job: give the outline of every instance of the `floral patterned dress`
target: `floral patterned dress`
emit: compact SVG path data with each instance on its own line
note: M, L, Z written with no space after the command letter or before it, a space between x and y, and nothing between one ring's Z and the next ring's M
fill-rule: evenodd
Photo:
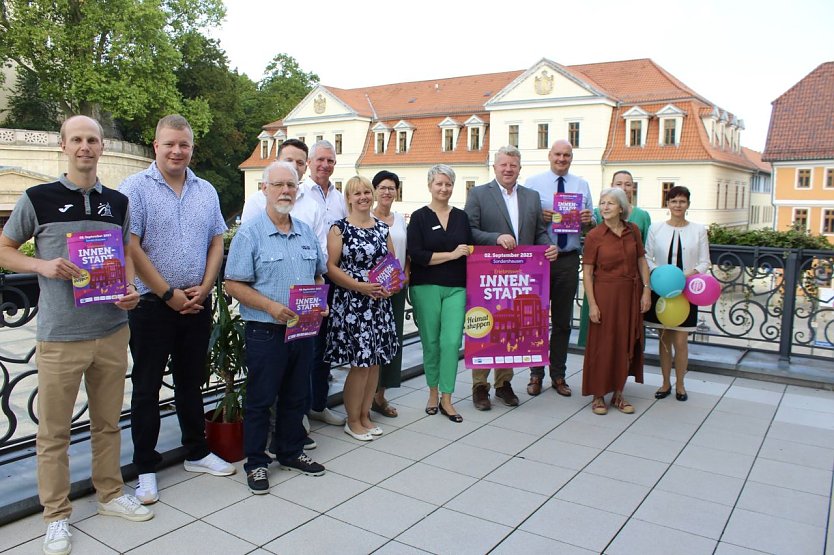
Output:
M336 365L347 364L354 367L366 367L389 363L399 349L391 299L376 299L335 285L335 290L329 320L324 359ZM370 270L388 253L387 240L389 229L384 222L375 219L375 226L368 228L356 227L343 219L333 223L341 232L343 244L339 266L344 272L358 281L366 282Z

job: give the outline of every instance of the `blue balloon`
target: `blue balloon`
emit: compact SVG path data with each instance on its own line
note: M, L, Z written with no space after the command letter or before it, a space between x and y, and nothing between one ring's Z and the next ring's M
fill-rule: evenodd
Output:
M675 265L667 264L656 268L650 275L650 285L652 290L658 295L665 298L672 298L681 294L685 288L686 280L683 271Z

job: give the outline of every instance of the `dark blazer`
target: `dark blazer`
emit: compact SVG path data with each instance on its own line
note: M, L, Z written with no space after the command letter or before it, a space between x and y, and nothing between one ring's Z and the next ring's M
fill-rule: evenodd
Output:
M498 183L495 179L489 183L475 187L469 191L465 207L475 244L480 245L495 245L499 236L503 234L514 234L509 214ZM539 193L520 184L517 189L519 213L518 245L553 245L547 232L543 218L542 209Z

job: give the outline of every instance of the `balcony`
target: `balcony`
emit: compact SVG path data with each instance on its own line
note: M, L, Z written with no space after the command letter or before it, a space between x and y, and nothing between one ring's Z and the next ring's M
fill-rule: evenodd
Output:
M834 446L831 299L824 296L832 261L814 253L713 248L713 273L725 287L720 301L701 314L700 330L693 339L691 368L687 377L688 403L652 397L661 380L655 358L647 357L645 384L628 383L624 394L635 406L637 414L594 416L581 392L581 350L573 349L567 364L574 397L562 398L549 389L533 399L525 394L526 369L513 380L522 404L517 409L495 404L490 412L476 412L470 403L471 375L460 365L454 398L465 422L458 424L422 412L427 398L419 344L411 340L405 351L406 381L387 395L401 414L396 419L377 418L386 435L368 445L352 440L338 428L314 424L312 435L319 447L309 454L328 468L326 476L313 478L271 469L271 495L255 497L248 493L240 462L236 476L219 478L183 472L176 419L164 417L160 445L169 466L160 472L161 501L153 506L157 518L144 524L95 515L95 498L90 495L86 413L80 398L71 453L75 513L71 519L75 552L242 553L490 553L719 553L752 550L775 553L823 553L834 548L830 503ZM3 382L0 428L0 523L0 552L38 553L44 528L37 511L33 453L35 374L32 358L35 310L24 300L32 294L32 276L10 276L2 285L3 330L0 341ZM123 433L122 458L126 479L134 479L129 433ZM337 412L344 370L336 369L331 400ZM170 417L170 399L162 400L161 411ZM656 341L648 339L647 354L657 353Z

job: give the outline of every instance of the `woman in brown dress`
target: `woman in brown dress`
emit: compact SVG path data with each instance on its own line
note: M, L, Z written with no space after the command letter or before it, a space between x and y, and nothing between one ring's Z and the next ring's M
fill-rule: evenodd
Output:
M635 408L623 398L622 392L628 376L634 376L636 383L643 383L643 315L650 307L649 271L642 240L638 227L628 221L630 206L624 191L609 187L601 192L599 207L603 222L587 234L583 254L583 276L589 307L590 324L583 368L582 395L593 395L592 411L596 414L607 414L604 395L613 391L611 405L626 414L632 414Z

